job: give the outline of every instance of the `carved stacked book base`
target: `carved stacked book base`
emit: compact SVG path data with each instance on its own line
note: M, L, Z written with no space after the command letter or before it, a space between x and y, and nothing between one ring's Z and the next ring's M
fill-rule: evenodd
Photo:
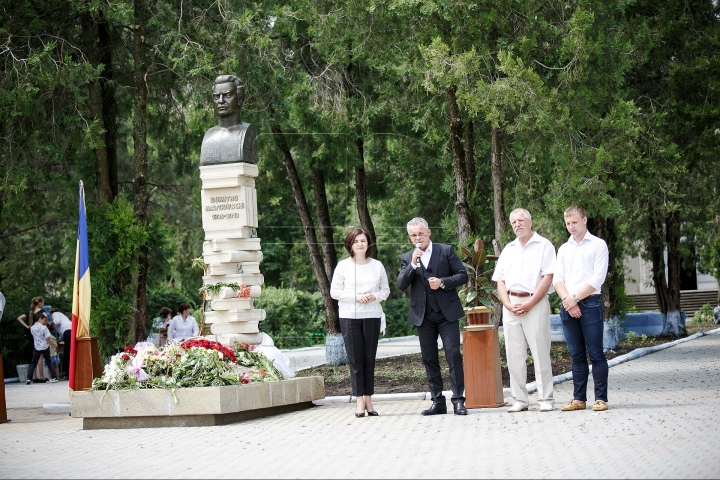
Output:
M264 280L260 270L262 255L260 241L256 234L258 224L255 180L259 171L257 165L246 163L225 164L200 166L201 185L202 219L205 236L203 247L203 259L207 265L206 274L203 278L204 285L216 285L220 283L231 283L244 284L250 289L247 298L237 297L238 290L223 286L218 293L206 292L210 308L205 314L205 320L216 340L231 347L235 341L251 344L259 344L262 339L258 323L265 319L265 310L254 308L254 299L259 297Z

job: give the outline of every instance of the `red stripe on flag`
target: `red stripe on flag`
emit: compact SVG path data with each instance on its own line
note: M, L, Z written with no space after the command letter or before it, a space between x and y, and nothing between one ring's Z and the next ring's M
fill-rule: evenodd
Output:
M74 313L72 315L72 323L70 341L71 345L66 347L70 347L70 351L69 374L68 378L69 382L69 388L74 391L75 389L75 382L76 360L77 353L76 336L78 321L78 316Z

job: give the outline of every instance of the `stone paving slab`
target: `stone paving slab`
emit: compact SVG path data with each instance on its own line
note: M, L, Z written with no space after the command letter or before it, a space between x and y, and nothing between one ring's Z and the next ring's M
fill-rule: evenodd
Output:
M720 442L720 334L705 336L614 367L610 371L609 411L539 412L535 402L528 412L510 414L504 409L471 410L467 418L450 415L423 417L418 414L428 403L414 400L377 403L380 417L355 419L353 405L333 404L227 426L144 430L134 432L106 430L82 431L81 419L43 414L41 408L14 406L8 411L12 422L0 426L0 478L200 478L259 477L338 478L357 477L380 478L448 478L455 477L556 478L719 478L720 474L717 446ZM63 446L62 461L38 461L32 451L51 444ZM555 395L558 405L572 398L572 381L556 385ZM8 405L18 405L13 399L13 389L8 389Z

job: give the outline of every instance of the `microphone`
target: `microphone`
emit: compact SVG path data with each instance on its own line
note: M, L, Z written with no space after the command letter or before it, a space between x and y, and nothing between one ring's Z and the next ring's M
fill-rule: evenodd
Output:
M416 266L419 267L421 266L421 262L420 257L418 257L416 262ZM419 242L415 245L417 249L421 249L422 244L420 243L422 242Z

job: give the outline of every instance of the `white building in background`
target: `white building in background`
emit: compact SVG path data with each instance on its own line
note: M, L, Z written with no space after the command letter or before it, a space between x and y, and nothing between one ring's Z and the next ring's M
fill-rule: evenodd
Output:
M652 278L652 263L638 255L634 257L624 257L623 262L625 269L625 290L628 295L655 294L655 291ZM696 290L718 290L719 286L717 281L712 275L699 273L696 269L693 276L693 271L683 270L681 273L681 291Z

